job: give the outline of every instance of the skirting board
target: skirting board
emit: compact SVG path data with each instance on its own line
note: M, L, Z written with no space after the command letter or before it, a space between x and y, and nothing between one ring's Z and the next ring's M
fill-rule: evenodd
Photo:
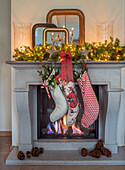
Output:
M12 131L0 131L0 136L12 136Z

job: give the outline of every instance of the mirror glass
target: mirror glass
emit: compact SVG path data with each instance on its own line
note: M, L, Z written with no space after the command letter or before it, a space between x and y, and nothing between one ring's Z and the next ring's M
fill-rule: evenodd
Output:
M71 41L76 42L74 43L78 44L80 43L79 38L79 17L76 15L54 15L52 18L52 23L56 25L58 27L63 27L67 28L69 32L69 38L70 36L69 41L71 44Z
M36 28L35 35L35 43L36 45L40 45L41 44L42 46L43 42L43 30L46 29L41 27L42 28L37 27L39 28Z
M47 44L49 44L58 45L58 46L62 44L63 43L65 43L65 32L47 32Z

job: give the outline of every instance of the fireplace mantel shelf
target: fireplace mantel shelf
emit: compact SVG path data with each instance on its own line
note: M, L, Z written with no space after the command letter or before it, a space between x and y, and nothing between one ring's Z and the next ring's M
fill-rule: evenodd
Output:
M87 67L90 68L94 68L92 67L96 68L94 67L101 68L99 67L104 68L120 68L125 67L125 61L99 61L85 60L85 63L87 63ZM32 67L30 66L34 67L38 67L41 68L41 62L37 61L15 61L9 60L11 61L6 61L6 64L9 64L13 66L11 67L24 67L28 66L26 67ZM59 62L55 62L55 65L61 65L61 61L57 61ZM52 63L50 62L44 62L49 65L50 64Z

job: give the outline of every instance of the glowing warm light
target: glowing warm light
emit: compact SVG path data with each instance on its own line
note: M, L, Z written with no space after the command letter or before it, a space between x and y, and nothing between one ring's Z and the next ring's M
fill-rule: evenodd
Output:
M58 126L58 134L59 134L63 133L61 131L61 124L62 126L61 119Z
M44 86L41 86L41 88L44 88Z
M65 28L65 25L63 25L63 28Z
M23 46L22 45L21 50L25 51L25 47Z
M53 123L53 127L55 127L55 131L58 135L59 134L65 135L68 129L68 127L66 123L66 115L64 115L63 120L55 121L57 122ZM81 135L85 134L77 127L76 128L74 124L72 127L73 133L72 134ZM53 129L52 131L51 127L49 123L47 127L48 131L48 134L54 134Z
M74 27L72 27L71 30L74 31Z
M86 59L89 59L88 55L87 57L86 55Z
M73 134L84 134L81 130L77 128L73 125L72 127L73 131Z
M82 50L85 50L85 47L82 47Z
M58 131L58 124L56 120L55 125L55 130L57 134Z
M32 36L31 31L31 24L29 23L14 23L14 48L19 48L24 45L27 46L31 47L32 45L31 34Z
M64 115L63 118L63 124L66 125L66 115Z
M52 31L51 35L51 39L53 39L54 33Z
M39 50L42 50L42 46L38 47L41 49Z

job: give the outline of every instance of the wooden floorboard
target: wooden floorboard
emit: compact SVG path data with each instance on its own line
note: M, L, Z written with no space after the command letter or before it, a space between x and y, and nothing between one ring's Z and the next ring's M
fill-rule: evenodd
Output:
M0 145L3 144L11 144L12 138L7 136L0 136Z
M3 136L1 137L6 136L12 136L12 131L0 131L0 136Z
M125 170L125 166L6 166L5 164L5 160L10 150L11 146L11 137L0 137L0 145L4 146L1 153L1 150L0 153L0 170Z

